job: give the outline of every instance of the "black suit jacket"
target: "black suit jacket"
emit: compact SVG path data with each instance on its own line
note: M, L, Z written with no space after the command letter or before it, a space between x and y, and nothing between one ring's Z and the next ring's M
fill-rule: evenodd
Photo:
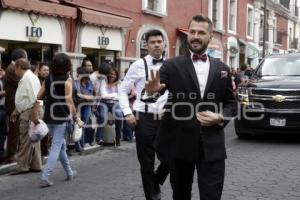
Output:
M200 91L196 73L189 53L184 55L165 61L160 70L161 83L166 83L166 88L170 92L167 104L165 106L166 111L162 119L162 123L156 139L155 146L158 152L165 157L186 160L194 160L203 159L209 161L221 160L226 158L224 135L223 129L230 119L226 119L222 125L217 125L209 127L203 127L197 119L195 114L199 111L204 111L209 110L213 112L221 112L226 117L232 117L236 112L236 100L233 93L232 84L229 67L215 58L209 58L210 66L208 78L205 91ZM201 92L205 92L202 100L201 96Z

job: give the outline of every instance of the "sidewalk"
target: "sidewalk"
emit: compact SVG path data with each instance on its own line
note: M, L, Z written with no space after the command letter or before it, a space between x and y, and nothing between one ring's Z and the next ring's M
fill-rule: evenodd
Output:
M95 146L90 146L85 148L84 151L80 152L71 151L69 152L68 153L69 156L73 156L86 155L91 154L104 149L104 148L108 148L106 147L101 146L97 145L93 145ZM6 174L11 172L15 170L17 165L17 163L12 163L8 164L0 165L0 175ZM43 160L43 165L46 161L47 160Z

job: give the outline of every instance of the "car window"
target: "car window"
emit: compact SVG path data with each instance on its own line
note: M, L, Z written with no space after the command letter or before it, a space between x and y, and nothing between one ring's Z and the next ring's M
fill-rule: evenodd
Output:
M260 65L258 70L256 71L256 75L260 76L300 76L300 58L290 58L286 57L288 58L266 58L264 62Z

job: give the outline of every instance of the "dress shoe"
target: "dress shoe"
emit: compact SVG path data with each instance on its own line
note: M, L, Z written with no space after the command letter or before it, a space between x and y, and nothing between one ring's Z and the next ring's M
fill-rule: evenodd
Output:
M82 152L84 150L82 149L84 148L79 147L75 148L75 151L78 152Z
M75 170L73 170L73 174L72 175L68 175L66 179L66 181L70 181L74 180L77 175L77 171Z
M34 169L30 168L29 172L36 173L38 173L42 171L41 169Z
M14 170L14 171L9 174L12 175L17 175L22 174L29 173L29 170Z
M100 140L96 143L99 145L103 145L104 141L102 140Z
M120 139L116 139L116 146L120 146Z
M90 147L91 146L94 146L95 144L95 142L93 141L91 142L89 142Z
M53 182L52 182L48 180L40 180L40 187L42 188L49 187L53 185Z

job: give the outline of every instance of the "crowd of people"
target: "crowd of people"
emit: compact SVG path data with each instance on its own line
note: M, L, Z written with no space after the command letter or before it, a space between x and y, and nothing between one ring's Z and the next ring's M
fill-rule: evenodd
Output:
M234 92L237 93L238 87L247 84L254 70L249 64L243 64L238 68L231 68L230 73L231 71L232 84Z
M9 63L5 60L2 62L0 70L0 160L0 164L17 162L18 166L15 174L31 171L41 171L41 157L49 156L50 149L59 139L54 136L57 129L50 126L50 133L39 143L31 143L28 134L29 121L32 121L33 106L36 100L40 99L40 114L39 119L43 119L48 124L60 124L64 121L58 118L67 118L73 112L84 122L82 138L74 144L76 152L84 151L84 147L105 144L104 137L104 128L106 124L108 112L113 112L116 136L114 142L115 145L120 145L121 139L131 142L133 139L133 132L123 119L123 114L119 107L118 98L118 87L120 83L118 70L112 63L106 62L101 64L95 69L89 59L84 59L81 66L77 67L77 76L73 78L71 73L72 67L70 59L66 54L59 53L54 56L51 63L37 63L31 64L28 60L26 50L18 48L13 50L11 54L11 59ZM55 82L55 91L50 91L59 94L54 98L46 92L52 88L51 81ZM55 106L51 107L55 102L73 106L74 104L74 110L70 111L68 106ZM69 77L71 88L65 88L59 83L67 81ZM71 92L71 99L68 100L69 95L64 94L68 91ZM135 98L132 94L131 100ZM31 160L35 158L36 161Z

